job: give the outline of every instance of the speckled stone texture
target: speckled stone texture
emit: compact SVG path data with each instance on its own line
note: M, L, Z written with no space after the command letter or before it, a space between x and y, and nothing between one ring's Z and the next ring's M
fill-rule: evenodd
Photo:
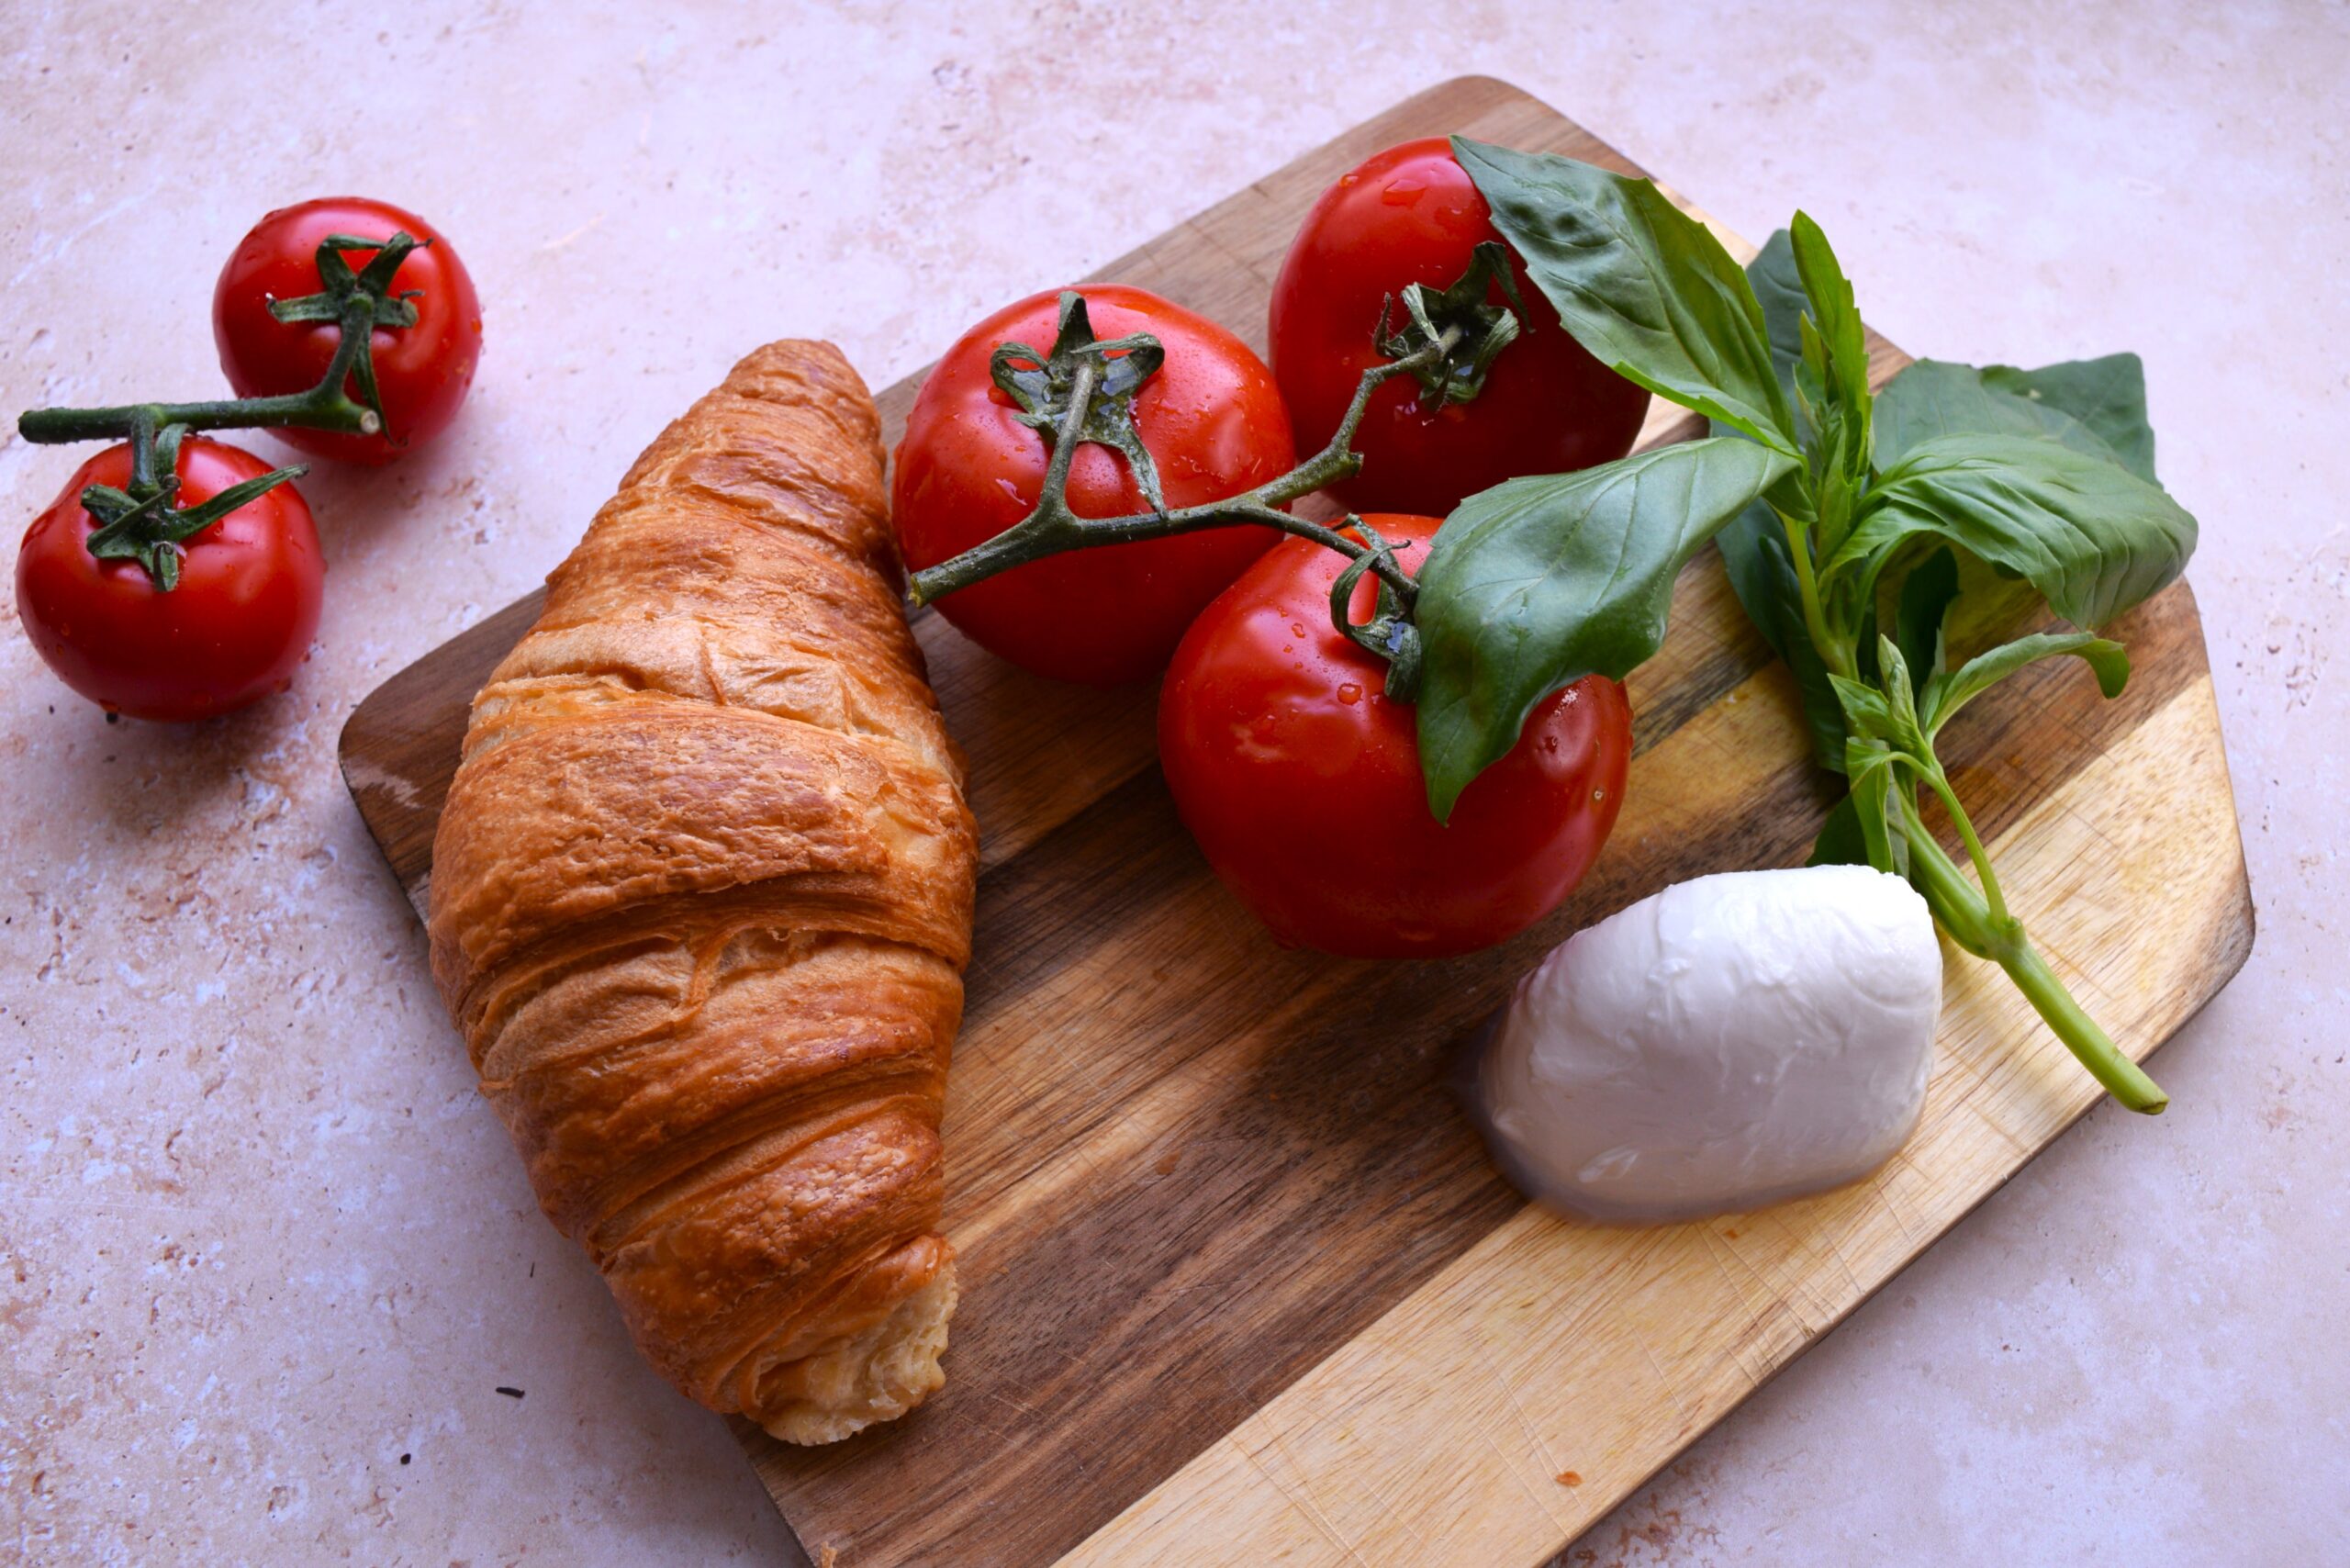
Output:
M1416 87L1470 70L1504 74L1568 112L1756 238L1803 202L1832 232L1873 321L1915 353L2027 364L2132 346L2145 354L2165 478L2205 524L2196 566L2261 921L2250 966L2157 1059L2175 1106L2157 1123L2103 1108L1563 1560L1579 1563L2342 1562L2350 1547L2350 1279L2343 794L2350 570L2344 101L2350 17L2344 5L1854 6L1058 5L862 6L135 6L13 0L0 66L0 409L218 387L206 310L213 270L254 218L286 200L356 188L427 212L461 247L485 299L489 345L472 406L441 445L386 473L320 472L305 483L332 562L319 645L292 694L202 729L106 723L48 675L7 610L0 655L0 1558L49 1562L781 1562L788 1538L728 1434L638 1363L592 1271L541 1218L427 980L422 935L364 837L332 763L343 717L386 675L533 582L565 552L643 442L751 344L783 333L832 336L881 386L1006 298L1072 277ZM31 447L0 437L0 516L28 519L84 454Z

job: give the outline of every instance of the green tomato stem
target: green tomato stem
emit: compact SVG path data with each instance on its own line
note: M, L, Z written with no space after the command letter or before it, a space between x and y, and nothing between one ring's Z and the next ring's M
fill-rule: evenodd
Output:
M18 420L19 434L30 443L48 444L106 439L131 440L135 462L151 466L154 433L174 424L194 431L231 428L295 427L370 435L383 430L380 413L348 396L346 383L370 349L378 307L377 297L360 292L340 302L336 352L319 383L306 391L263 398L138 404L86 409L60 408L27 411Z
M1350 538L1337 529L1289 515L1283 506L1357 473L1362 461L1351 446L1372 394L1385 380L1440 363L1456 346L1457 331L1449 329L1413 353L1366 369L1342 421L1324 449L1286 474L1240 495L1194 506L1104 518L1080 517L1068 506L1065 482L1095 386L1091 373L1080 367L1035 510L1018 523L961 554L911 575L907 595L916 605L930 603L1010 569L1066 551L1174 536L1214 528L1252 524L1272 527L1360 560L1408 607L1416 598L1416 586L1387 553Z
M375 413L339 392L324 398L314 391L261 398L135 405L88 409L55 409L28 411L19 419L19 433L29 442L50 444L92 440L132 438L142 422L151 430L177 423L192 431L259 427L297 427L364 434L375 433L382 426Z

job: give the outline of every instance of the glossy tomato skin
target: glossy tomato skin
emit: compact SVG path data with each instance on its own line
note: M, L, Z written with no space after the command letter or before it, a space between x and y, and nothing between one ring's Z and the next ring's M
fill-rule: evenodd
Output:
M1328 188L1306 217L1270 296L1271 363L1303 450L1317 451L1336 431L1365 369L1387 358L1373 343L1383 301L1415 282L1440 291L1468 271L1476 243L1499 239L1486 203L1441 137L1400 144L1376 155ZM1400 375L1378 388L1357 434L1363 469L1336 488L1350 506L1445 516L1465 497L1517 476L1569 471L1619 458L1629 451L1646 414L1649 394L1616 375L1574 341L1513 253L1513 271L1521 301L1521 335L1497 357L1477 398L1429 409L1416 380ZM1488 298L1505 304L1497 283Z
M291 394L313 387L324 375L340 340L333 322L280 322L268 313L269 302L320 293L316 248L330 233L387 238L397 230L432 242L409 253L395 276L394 291L421 290L413 326L375 330L370 346L386 427L374 436L286 428L274 433L301 450L346 462L375 466L434 438L452 421L467 395L482 350L481 309L474 284L458 255L436 229L411 212L368 197L315 199L271 212L238 245L218 279L212 309L216 346L229 384L241 398ZM354 271L364 267L373 252L344 252Z
M1263 557L1200 616L1177 652L1162 690L1158 723L1162 766L1180 812L1222 881L1284 942L1354 958L1412 958L1453 956L1505 940L1544 917L1573 890L1599 851L1620 809L1630 754L1630 714L1621 685L1588 677L1539 704L1514 750L1471 783L1445 825L1428 812L1412 708L1384 697L1384 664L1337 633L1327 619L1327 595L1344 564L1333 551L1289 539ZM1416 569L1437 526L1434 519L1373 515L1366 520L1386 538L1416 541L1401 557ZM1374 593L1368 579L1356 589L1355 619L1369 619Z
M129 448L118 444L86 462L29 528L20 546L16 578L17 611L36 649L67 686L109 711L152 720L188 721L229 712L285 688L311 645L320 615L323 560L310 511L292 485L284 483L185 541L179 581L169 594L159 591L137 562L92 557L84 543L97 525L78 498L91 483L125 487L130 473ZM230 486L269 472L268 465L240 448L191 437L180 446L178 506L192 507Z
M1028 564L936 601L940 612L973 640L1015 664L1051 678L1103 686L1147 678L1161 668L1195 614L1281 536L1275 530L1249 527L1071 552ZM998 343L1016 341L1047 353L1056 335L1058 291L1044 291L1002 309L972 328L943 357L919 394L896 455L892 504L902 551L912 570L936 565L1014 526L1035 508L1051 454L1041 435L1017 420L1017 405L991 381L989 360ZM1102 341L1147 330L1165 346L1166 362L1136 398L1136 423L1171 509L1225 498L1281 476L1295 465L1289 420L1270 371L1243 342L1218 325L1143 290L1119 285L1083 287L1094 335ZM1085 445L1074 456L1067 494L1080 516L1118 516L1148 509L1123 457L1099 445Z

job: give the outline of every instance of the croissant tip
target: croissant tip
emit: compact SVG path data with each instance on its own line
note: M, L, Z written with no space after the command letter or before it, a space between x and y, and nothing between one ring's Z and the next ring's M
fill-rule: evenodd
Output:
M902 1417L946 1383L940 1360L947 1345L949 1321L960 1295L951 1259L926 1284L902 1299L883 1321L807 1361L797 1382L807 1392L778 1410L754 1416L770 1435L785 1442L813 1446L839 1441L872 1425Z

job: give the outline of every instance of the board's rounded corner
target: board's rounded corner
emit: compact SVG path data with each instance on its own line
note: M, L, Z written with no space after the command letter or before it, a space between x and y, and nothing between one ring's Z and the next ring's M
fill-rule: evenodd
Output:
M1505 79L1483 73L1472 72L1450 77L1431 90L1437 92L1473 91L1490 94L1497 99L1517 99L1549 106L1532 93Z

